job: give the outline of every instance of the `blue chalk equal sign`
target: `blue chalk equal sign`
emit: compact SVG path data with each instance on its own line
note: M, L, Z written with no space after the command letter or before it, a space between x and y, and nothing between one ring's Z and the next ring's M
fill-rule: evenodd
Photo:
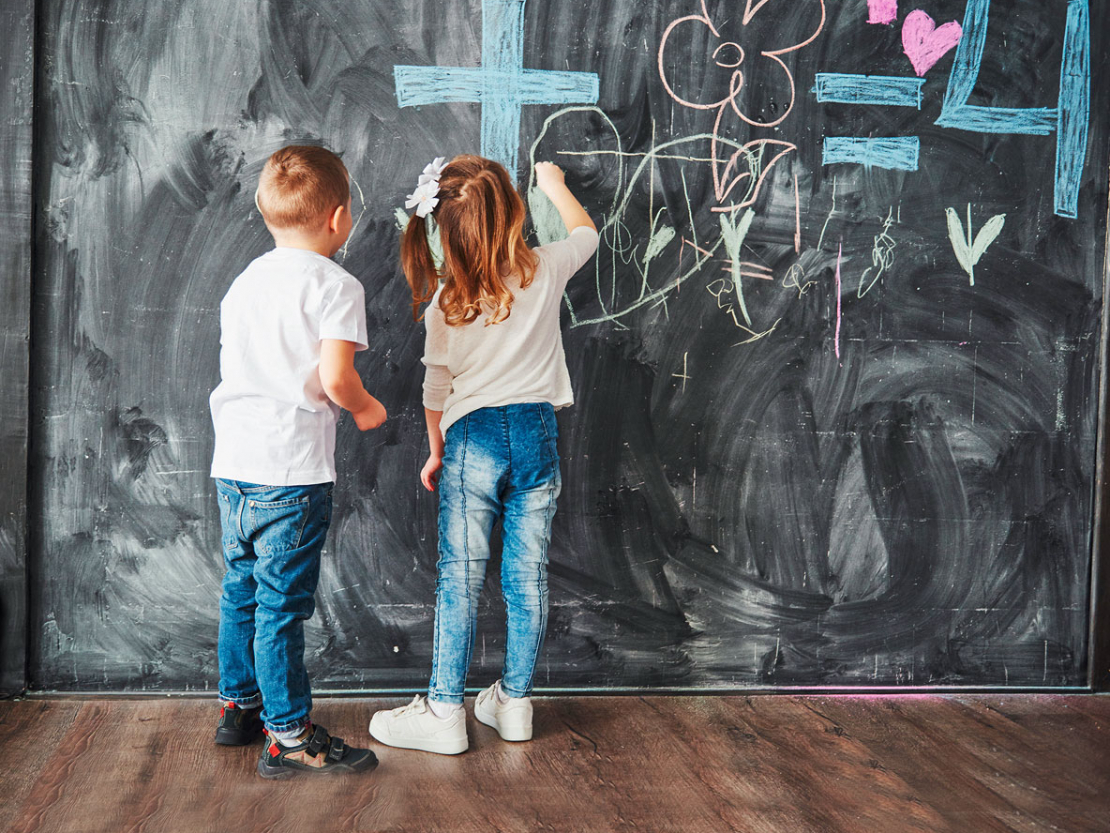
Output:
M814 90L818 101L826 103L865 104L921 108L924 79L920 78L833 73L817 73ZM917 171L919 162L920 142L918 137L887 137L883 138L841 137L825 137L823 148L823 164L854 163L870 168Z
M814 91L819 102L915 107L920 109L922 101L922 88L925 82L924 78L877 76L835 73L817 73Z
M856 163L870 168L874 167L892 170L918 171L920 141L918 137L884 137L880 138L838 137L825 137L823 148L823 164Z

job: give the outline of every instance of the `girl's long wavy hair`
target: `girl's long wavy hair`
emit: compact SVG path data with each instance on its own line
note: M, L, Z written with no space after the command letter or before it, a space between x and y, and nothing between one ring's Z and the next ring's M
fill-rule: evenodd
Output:
M442 242L443 260L441 269L437 269L429 243L427 219L413 215L409 220L401 241L401 265L412 291L414 321L423 318L419 308L432 298L442 279L444 287L438 303L449 326L467 325L485 312L487 326L501 322L510 315L514 297L506 282L508 275L519 274L520 288L527 288L534 279L538 258L524 241L525 206L504 167L496 162L475 155L458 155L445 166L439 182L439 202L432 213Z

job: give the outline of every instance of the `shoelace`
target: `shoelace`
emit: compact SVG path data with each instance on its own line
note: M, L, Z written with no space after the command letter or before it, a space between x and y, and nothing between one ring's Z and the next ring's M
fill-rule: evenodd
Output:
M393 709L392 713L399 717L425 711L427 707L419 708L422 704L422 696L416 695L411 703L404 706Z

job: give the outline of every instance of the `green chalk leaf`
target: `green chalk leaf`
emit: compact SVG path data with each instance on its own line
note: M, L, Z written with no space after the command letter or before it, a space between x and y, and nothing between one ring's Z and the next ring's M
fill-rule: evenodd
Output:
M1002 231L1006 217L1005 213L993 217L983 226L976 236L970 255L972 264L976 264L986 250Z

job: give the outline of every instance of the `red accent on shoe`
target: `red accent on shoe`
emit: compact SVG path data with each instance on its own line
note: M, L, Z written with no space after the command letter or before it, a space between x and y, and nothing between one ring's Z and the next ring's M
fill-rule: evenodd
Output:
M268 752L271 757L276 757L281 753L276 743L271 743Z

